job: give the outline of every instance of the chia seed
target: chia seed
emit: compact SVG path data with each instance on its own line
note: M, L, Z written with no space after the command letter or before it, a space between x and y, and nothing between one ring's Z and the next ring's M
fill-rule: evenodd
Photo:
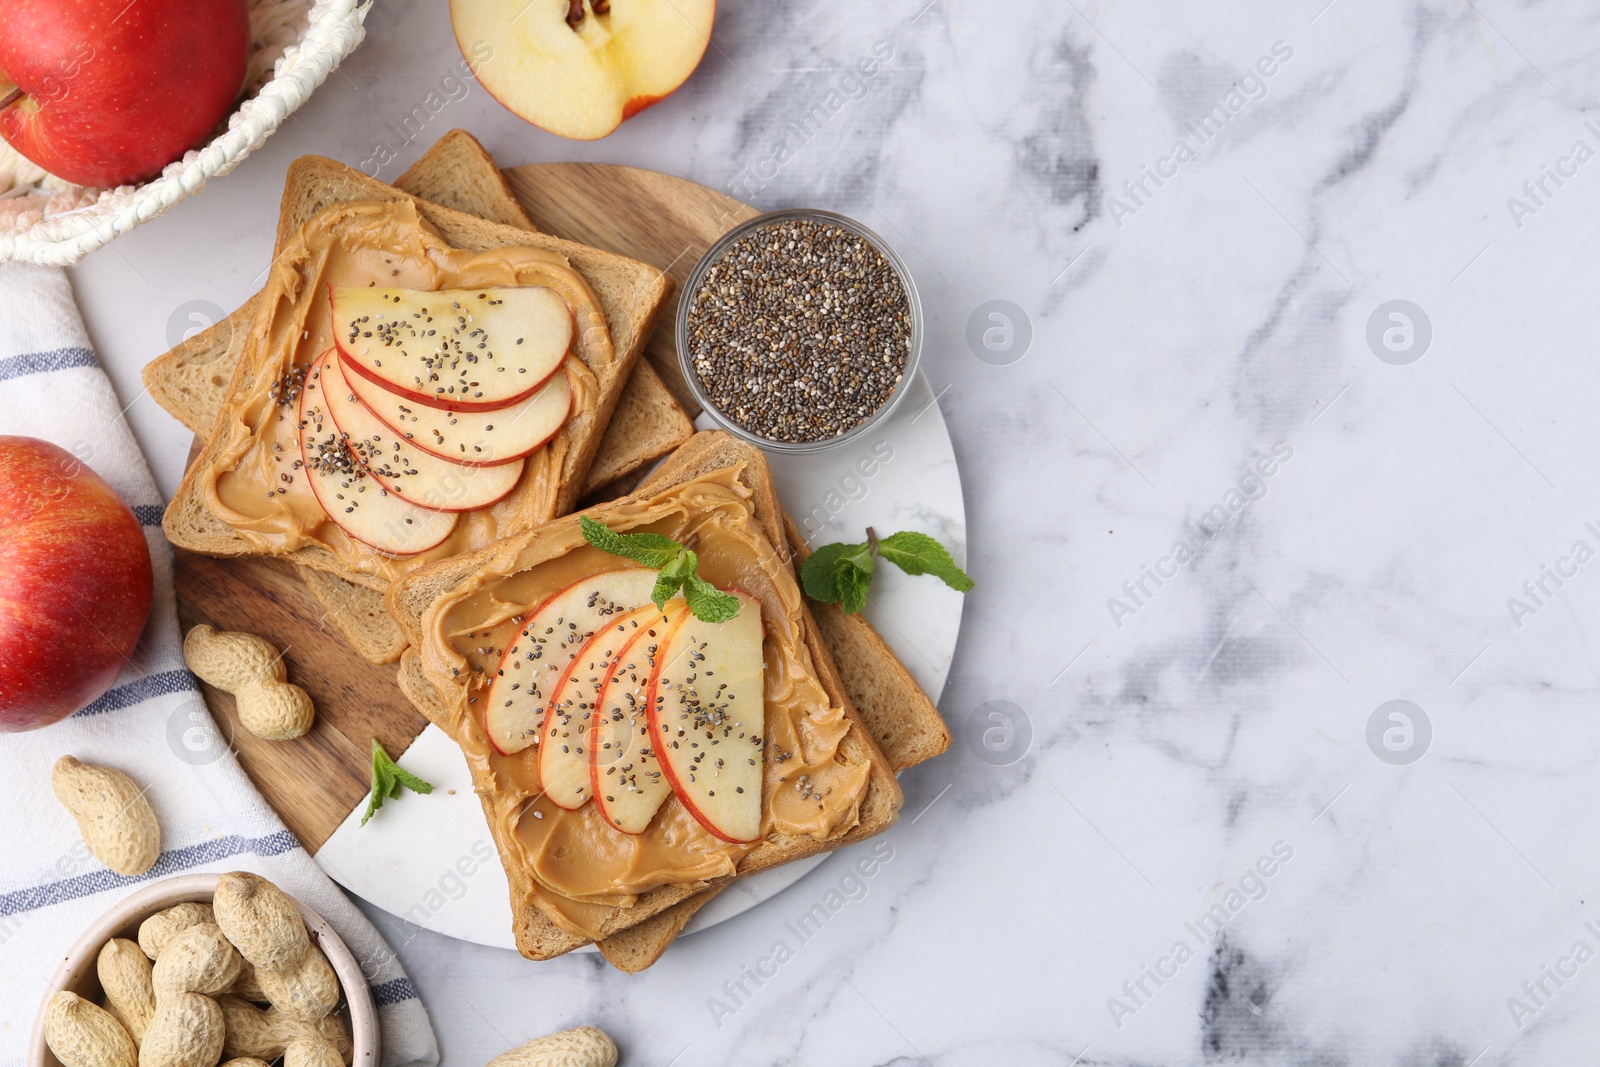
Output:
M847 433L886 404L904 375L911 349L912 314L906 287L892 263L866 238L835 224L803 218L787 219L756 229L730 244L705 271L697 288L688 296L687 333L688 360L709 402L725 417L752 434L778 442L803 444L822 441Z

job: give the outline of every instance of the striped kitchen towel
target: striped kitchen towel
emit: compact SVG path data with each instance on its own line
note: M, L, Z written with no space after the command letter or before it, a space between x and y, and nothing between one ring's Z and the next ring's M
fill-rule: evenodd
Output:
M53 441L81 458L120 494L145 526L155 571L155 606L139 647L112 689L61 723L28 733L0 735L0 1065L21 1065L46 980L85 926L138 885L182 873L252 870L266 876L328 919L363 964L381 1012L383 1065L431 1067L439 1062L438 1046L422 1003L380 934L316 865L252 786L218 733L183 661L173 591L172 552L161 531L162 502L115 395L91 348L62 270L12 262L0 266L0 434L21 434ZM145 787L163 829L162 854L152 870L134 879L115 875L86 852L71 816L56 801L48 783L53 762L65 753L123 770ZM70 650L63 649L62 669L71 670Z

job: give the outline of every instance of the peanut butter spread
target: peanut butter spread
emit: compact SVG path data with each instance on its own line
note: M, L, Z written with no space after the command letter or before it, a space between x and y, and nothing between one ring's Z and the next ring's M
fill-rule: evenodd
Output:
M244 351L240 375L223 408L220 443L200 476L206 507L259 550L282 555L312 544L328 548L347 569L390 579L421 565L471 549L553 518L573 444L573 427L595 420L599 388L593 369L616 359L603 313L590 287L562 256L542 249L513 247L474 253L453 248L419 215L411 202L355 202L330 205L307 222L276 259ZM350 537L331 520L300 471L295 399L310 363L334 344L329 286L391 286L430 291L448 288L546 286L561 295L574 315L574 348L564 362L574 398L564 429L526 460L523 476L510 494L492 505L461 513L448 538L423 552L402 556L387 556Z
M498 838L533 879L532 902L569 932L593 938L610 907L633 905L638 895L657 886L700 882L732 874L760 844L730 844L704 830L675 795L667 799L643 834L628 835L607 824L591 801L574 811L563 810L541 794L536 747L506 757L492 747L484 729L481 709L506 642L515 639L521 617L546 598L589 575L632 564L587 545L576 525L550 533L549 555L533 566L492 563L434 603L423 616L423 665L443 695L450 694L451 731L473 765L485 806ZM615 530L664 534L696 550L702 577L723 588L739 588L759 601L764 631L765 732L762 825L763 840L833 840L856 826L870 771L869 762L846 763L838 750L849 724L843 709L829 701L805 641L801 594L792 572L757 523L736 467L700 476L648 499L610 505L593 514Z

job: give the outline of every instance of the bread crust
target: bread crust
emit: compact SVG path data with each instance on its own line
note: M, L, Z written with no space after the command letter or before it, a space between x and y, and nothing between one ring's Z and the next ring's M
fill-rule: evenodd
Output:
M593 289L611 334L615 357L611 363L590 365L599 386L594 418L569 426L571 444L556 496L555 515L567 512L576 504L606 426L670 288L670 279L651 266L616 254L489 221L412 197L333 161L303 156L291 169L280 220L280 251L304 223L329 206L350 201L408 202L451 246L474 252L518 246L541 248L563 256ZM227 416L225 404L199 457L190 465L164 517L163 527L171 543L190 550L218 556L257 555L264 553L215 516L204 503L202 475L223 445L222 420ZM336 555L321 546L309 545L284 555L297 564L336 574L355 584L382 592L390 584L381 577L348 569ZM253 370L248 359L239 359L227 392L230 397L246 386Z
M556 554L578 516L569 516L486 547L426 566L394 583L387 602L411 644L402 658L401 687L430 719L454 737L457 725L447 710L455 681L427 677L419 650L424 637L424 615L441 598L485 568L507 573L533 566ZM752 874L882 833L895 822L903 799L893 771L851 701L813 616L801 598L801 633L818 678L831 704L843 707L848 727L837 751L846 764L870 766L856 826L830 842L770 836L739 863L739 875ZM789 578L797 582L784 534L784 519L764 456L755 449L720 431L705 431L692 438L620 504L649 497L707 473L733 468L750 495L754 521L790 566ZM489 824L509 880L518 950L529 958L544 959L570 951L587 941L563 929L536 906L521 904L532 896L532 876L519 861L515 844L503 836L508 832L492 817ZM704 891L727 883L721 880L664 886L643 893L631 908L612 908L598 926L602 937L633 927ZM493 806L487 762L468 758L487 815ZM588 513L603 521L610 505L600 505Z

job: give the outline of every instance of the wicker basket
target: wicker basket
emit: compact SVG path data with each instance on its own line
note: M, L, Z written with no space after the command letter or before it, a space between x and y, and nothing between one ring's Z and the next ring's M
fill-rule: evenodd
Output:
M363 21L372 0L250 0L251 53L242 102L211 142L167 166L160 176L140 185L107 190L68 185L47 174L0 142L0 262L18 260L57 265L71 264L125 232L165 212L186 197L200 190L209 178L228 173L292 114L363 39Z

